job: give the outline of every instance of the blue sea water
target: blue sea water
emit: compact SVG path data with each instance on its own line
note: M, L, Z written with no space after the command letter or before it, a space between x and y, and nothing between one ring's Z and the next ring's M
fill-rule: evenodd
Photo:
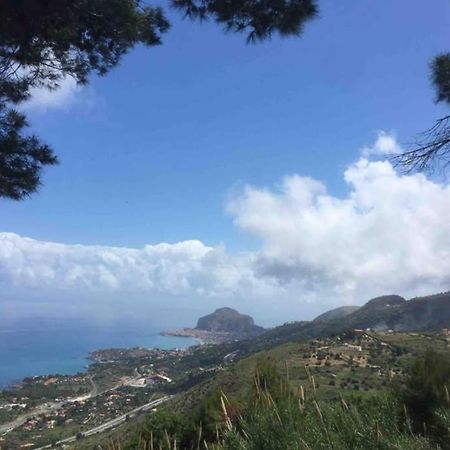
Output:
M162 330L150 329L140 324L130 323L110 325L84 322L66 320L41 320L23 321L11 324L0 324L0 389L19 381L28 376L51 374L73 374L85 370L90 361L86 358L91 351L103 348L138 346L142 347L168 349L173 348L184 348L195 344L196 340L189 338L162 336L158 333Z

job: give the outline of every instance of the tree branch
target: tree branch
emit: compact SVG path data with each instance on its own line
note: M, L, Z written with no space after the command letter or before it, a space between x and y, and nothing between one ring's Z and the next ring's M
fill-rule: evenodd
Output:
M395 166L400 168L406 173L410 173L418 171L423 172L433 172L437 167L445 171L450 164L450 114L440 119L428 130L420 134L416 142L412 144L410 149L403 153L392 157L391 160Z

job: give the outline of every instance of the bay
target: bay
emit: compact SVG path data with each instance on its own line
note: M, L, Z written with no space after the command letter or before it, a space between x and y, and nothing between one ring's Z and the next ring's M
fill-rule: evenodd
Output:
M74 374L85 370L90 361L86 359L91 351L106 348L141 347L167 349L188 347L197 343L194 339L159 335L161 329L143 324L130 322L111 324L101 324L94 322L64 319L47 320L42 318L11 323L0 323L0 389L17 382L28 376L51 374Z

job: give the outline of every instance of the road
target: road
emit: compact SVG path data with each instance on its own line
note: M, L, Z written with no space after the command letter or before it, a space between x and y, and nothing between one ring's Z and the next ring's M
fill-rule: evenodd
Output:
M65 404L74 402L79 401L86 400L97 395L98 395L97 389L93 380L91 378L92 389L90 393L78 397L65 399L64 401L50 401L38 406L32 410L28 412L21 415L12 421L7 423L0 424L0 436L4 435L25 424L27 420L34 417L39 415L51 413L57 410L62 408ZM112 388L115 389L116 387Z
M141 406L127 413L113 419L105 423L82 433L84 437L91 436L105 431L114 428L123 423L127 420L127 417L131 418L142 412L150 410L172 398L172 396L165 396ZM72 443L77 440L77 436L72 436L56 442L56 445L62 445ZM52 444L44 446L35 450L41 450L48 449L52 448Z
M33 417L38 415L50 413L61 408L65 402L48 402L43 404L29 412L21 415L12 421L4 424L0 424L0 435L6 434L21 426L29 419Z
M11 422L0 424L0 436L4 435L12 431L26 423L27 420L39 415L51 413L62 408L65 404L89 399L109 391L113 391L120 387L129 383L129 381L124 382L122 381L111 387L100 391L91 375L89 379L93 389L87 394L73 398L68 398L63 401L50 401L38 406L32 410L19 416Z

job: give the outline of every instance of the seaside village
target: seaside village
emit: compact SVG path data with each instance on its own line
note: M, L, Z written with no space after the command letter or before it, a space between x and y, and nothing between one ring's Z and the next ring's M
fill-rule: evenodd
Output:
M0 449L7 434L18 433L29 435L30 440L19 448L34 448L49 431L57 427L64 427L70 434L70 430L88 429L100 425L143 405L150 401L158 392L162 392L173 381L166 368L153 368L158 361L169 361L173 363L192 353L192 349L178 349L168 350L137 348L130 349L111 349L95 351L90 356L93 361L86 374L35 376L24 379L22 383L1 392L0 405L1 423L6 423L24 415L27 419L19 426L0 434ZM144 364L153 360L155 363Z
M147 401L148 395L142 395L137 388L149 388L156 389L166 383L172 383L171 378L161 373L133 379L124 379L122 385L91 398L89 393L76 398L61 398L57 397L45 404L50 407L54 403L54 410L29 417L22 426L23 431L28 432L38 430L51 429L56 426L69 425L73 423L96 426L138 407ZM14 397L10 403L0 404L0 410L19 414L31 411L33 407L29 408L30 397ZM59 377L54 376L50 377L34 377L32 382L35 386L41 384L47 386L51 384L57 386L60 382ZM73 383L83 382L84 377L73 377ZM42 401L46 400L43 396Z

